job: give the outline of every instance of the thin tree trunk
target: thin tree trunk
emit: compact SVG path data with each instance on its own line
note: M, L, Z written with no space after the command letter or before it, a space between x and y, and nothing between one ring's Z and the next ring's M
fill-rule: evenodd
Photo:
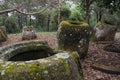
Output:
M50 14L48 15L47 26L46 31L49 32L50 22Z
M101 21L102 17L102 11L100 10L96 12L96 14L97 22Z
M89 25L89 18L90 16L89 17L90 9L89 11L90 5L90 0L86 0L86 21Z
M60 18L61 16L60 13L60 9L58 12L58 23L57 24L61 23L60 22Z
M21 29L22 29L21 20L21 15L18 15L18 24Z
M99 12L99 21L101 21L102 15L101 9Z
M25 15L25 25L29 24L28 23L27 19L27 15Z
M62 3L65 1L63 0L58 0L58 25L60 23L61 19L61 9Z
M58 0L58 25L60 23L61 13L61 0Z
M99 20L99 14L100 13L96 12L97 23Z
M30 26L32 22L31 15L29 16L30 18Z

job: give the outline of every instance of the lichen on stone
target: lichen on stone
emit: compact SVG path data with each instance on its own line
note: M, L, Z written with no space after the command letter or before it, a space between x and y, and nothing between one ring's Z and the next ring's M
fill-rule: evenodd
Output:
M85 57L85 56L87 53L89 42L90 29L88 24L84 22L74 21L62 21L59 26L57 33L58 48L58 49L62 50L71 51L78 51L78 54L79 52L81 58Z
M56 58L61 58L65 59L70 57L68 53L58 53L60 54L56 54Z
M47 45L43 43L38 41L39 42L31 41L30 42L26 42L18 43L11 45L5 47L0 49L1 50L1 54L4 59L2 58L0 60L0 71L1 75L0 76L0 80L83 80L83 78L80 78L84 76L80 74L81 71L80 66L78 67L79 64L80 65L79 61L77 61L79 57L77 52L72 53L72 52L61 51L57 51L53 52L57 54L52 55L52 56L41 59L32 60L26 61L7 61L9 60L4 58L8 58L3 56L6 56L4 55L3 55L5 51L5 54L12 54L14 51L10 53L11 52L7 52L4 50L9 50L9 48L12 49L12 48L16 49L20 49L21 51L21 48L14 48L15 46L18 47L20 46L21 47L25 47L26 44L28 47L31 46L35 47L35 44L42 44L39 46L45 45ZM36 49L41 49L39 48L38 48ZM9 57L14 57L12 56L11 56ZM22 46L20 45L24 45ZM52 50L51 48L50 50Z

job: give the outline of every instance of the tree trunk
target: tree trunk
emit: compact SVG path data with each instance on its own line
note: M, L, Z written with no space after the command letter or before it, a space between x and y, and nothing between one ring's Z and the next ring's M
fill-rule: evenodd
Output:
M31 15L29 16L30 18L30 24L29 22L30 26L32 22Z
M99 22L99 13L97 11L96 14L97 22Z
M46 31L49 32L50 22L50 13L48 16L47 22L47 26Z
M89 25L89 15L90 9L89 11L90 5L90 0L86 0L86 21Z
M29 24L28 23L27 19L27 15L23 15L25 16L25 25Z
M100 9L99 14L99 21L101 21L102 15L102 11Z
M57 24L61 23L60 22L60 16L61 18L60 11L62 10L59 10L58 13L58 23Z
M100 10L96 12L97 22L101 21L102 17L102 11Z
M21 16L19 14L18 17L18 24L21 29L21 18L20 20Z
M58 0L58 25L60 23L61 19L61 6L63 1L62 0Z

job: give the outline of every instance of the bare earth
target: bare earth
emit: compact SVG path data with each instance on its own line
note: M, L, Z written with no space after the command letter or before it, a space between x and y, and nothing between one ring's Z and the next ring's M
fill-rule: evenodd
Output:
M83 61L81 61L82 66L83 70L84 78L86 80L120 80L120 74L112 74L106 73L96 70L95 70L91 67L94 62L102 58L106 59L109 58L117 60L120 60L120 53L115 53L103 51L103 49L102 49L104 45L101 44L97 45L94 43L90 42L90 44L88 54L89 54L87 58ZM38 38L36 39L43 41L43 40L47 41L50 47L52 48L56 48L57 38L56 40L56 35L54 34L49 34L45 35L41 34L36 36L38 36ZM10 35L9 34L8 39L7 41L0 44L0 47L2 47L2 46L18 42L22 41L21 38L21 36L19 35Z

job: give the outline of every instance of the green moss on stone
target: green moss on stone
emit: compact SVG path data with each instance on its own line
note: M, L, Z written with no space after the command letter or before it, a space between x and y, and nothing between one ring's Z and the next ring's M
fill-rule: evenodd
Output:
M79 57L83 58L83 57L81 54L86 55L88 50L89 40L90 33L90 29L88 24L84 22L74 21L62 21L60 24L60 28L59 26L57 34L58 44L58 49L69 51L79 51L80 55L82 56ZM80 52L81 51L83 52Z
M83 76L80 76L80 80L84 80L82 68L80 62L80 58L78 54L76 53L78 52L71 52L74 54L70 54L71 56L75 61L78 67L79 74Z
M42 79L47 80L74 80L72 79L77 80L84 80L80 78L84 76L79 73L79 70L77 65L79 65L79 63L76 63L78 59L75 59L79 56L78 55L77 53L71 53L60 51L61 52L57 51L59 52L54 55L53 56L42 59L33 60L27 61L5 61L1 59L0 62L0 71L1 75L0 76L0 80L44 80ZM16 45L14 45L10 47L11 46L6 46L6 49L4 48L1 49L9 50L8 49L13 47L14 46L19 45L17 46L21 46L20 44L16 44ZM26 42L26 45L29 45L27 44L31 42ZM6 51L6 54L9 54L9 52L7 53ZM0 50L3 51L5 50ZM25 46L25 43L24 44Z
M62 26L67 26L71 27L72 26L77 26L75 27L79 26L84 27L88 27L88 24L84 22L74 21L62 21L60 24L60 26L64 27Z

